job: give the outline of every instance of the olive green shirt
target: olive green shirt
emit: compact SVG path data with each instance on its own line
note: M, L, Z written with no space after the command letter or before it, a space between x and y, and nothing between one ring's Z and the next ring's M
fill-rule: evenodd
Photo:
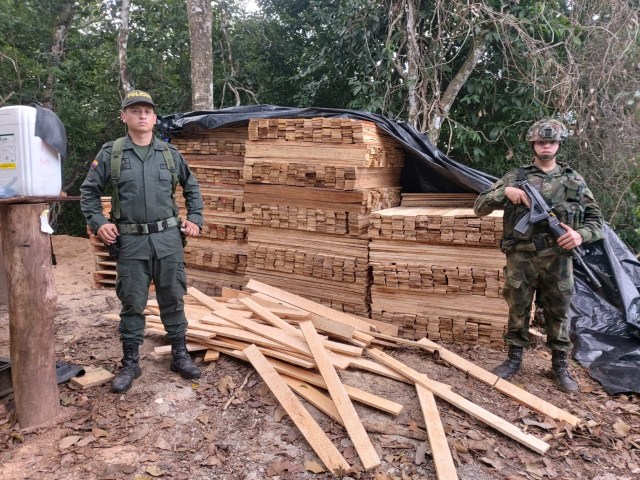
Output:
M143 224L159 221L178 216L178 207L172 196L172 176L162 152L164 143L155 138L145 158L141 159L135 152L131 140L128 136L123 145L123 150L118 188L121 215L118 223ZM81 187L81 210L90 228L95 232L109 221L103 214L101 200L106 186L111 183L111 157L113 142L109 142L104 145L92 163L86 178ZM120 258L139 259L149 259L154 253L159 259L175 253L183 248L179 227L172 227L159 232L148 234L131 234L121 235ZM183 157L173 145L167 144L173 158L179 183L182 187L187 209L187 219L202 228L203 201L198 183Z

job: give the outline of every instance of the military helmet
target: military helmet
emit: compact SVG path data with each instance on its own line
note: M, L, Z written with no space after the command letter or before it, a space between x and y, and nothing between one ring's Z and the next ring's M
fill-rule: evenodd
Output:
M560 121L553 119L545 119L538 121L531 126L526 135L527 142L546 141L557 141L561 143L568 137L568 130Z

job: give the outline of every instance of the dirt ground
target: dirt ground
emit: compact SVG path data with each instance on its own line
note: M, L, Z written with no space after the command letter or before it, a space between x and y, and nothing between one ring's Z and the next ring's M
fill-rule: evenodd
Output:
M127 394L115 395L107 384L84 390L72 389L69 382L59 385L62 413L48 424L24 431L15 423L12 394L0 399L0 479L170 479L273 480L334 478L327 472L312 473L321 463L252 367L223 355L217 363L202 364L203 376L194 384L170 372L168 357L155 358L151 349L164 343L162 337L148 335L141 351L142 375ZM585 426L571 432L558 423L522 407L480 383L422 353L407 349L389 351L393 356L434 379L448 383L461 395L550 443L550 450L542 457L442 401L436 400L461 479L568 479L619 480L640 478L640 399L638 395L609 396L577 365L572 366L583 392L572 396L556 390L549 375L550 353L543 347L526 352L525 365L513 382L585 420ZM117 313L118 305L114 290L92 288L93 259L87 239L54 236L56 286L59 294L56 322L56 360L116 370L121 354L116 322L102 318L104 313ZM365 372L351 370L340 374L344 382L403 404L406 408L396 417L356 403L356 409L383 461L375 471L364 472L345 430L309 404L305 404L354 469L346 478L388 480L436 479L416 392L408 385ZM500 363L505 353L474 346L444 345L487 369ZM10 352L7 309L0 311L0 357Z

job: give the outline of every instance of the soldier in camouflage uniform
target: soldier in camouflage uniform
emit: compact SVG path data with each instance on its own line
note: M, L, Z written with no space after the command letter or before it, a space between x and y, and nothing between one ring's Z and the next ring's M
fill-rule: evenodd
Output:
M572 260L569 251L576 247L602 238L602 214L583 178L570 167L556 161L557 152L568 134L563 124L555 120L542 120L534 124L527 133L527 139L533 148L534 156L532 163L510 171L488 190L480 194L473 209L477 215L484 216L497 209L504 209L504 230L500 248L506 256L504 296L509 306L508 328L504 338L508 348L508 359L493 372L506 380L520 369L524 347L529 346L529 325L532 301L535 293L544 310L547 328L547 346L552 350L552 371L556 382L563 391L579 392L578 384L571 378L568 370L567 353L572 347L568 332L568 315L574 282ZM513 229L528 210L530 203L526 193L517 187L520 181L526 181L539 191L542 196L553 209L566 233L555 241L545 222L538 223L523 235Z
M118 154L114 154L114 141L104 145L91 165L89 172L81 187L81 208L88 225L106 245L120 244L117 266L116 292L122 303L119 329L123 350L122 368L111 385L114 392L125 392L132 386L133 380L141 375L139 364L139 347L143 342L145 319L143 312L147 303L150 283L154 283L162 321L172 348L171 370L179 373L184 378L199 378L200 372L187 353L185 342L186 322L183 299L186 289L186 280L181 227L186 236L198 236L202 223L203 203L198 183L181 154L174 147L155 138L153 131L157 119L154 102L148 93L137 90L128 93L122 103L121 120L127 125L128 133ZM112 198L112 222L104 218L100 199L106 186L112 182L111 160L121 156L117 189ZM174 200L175 181L182 186L187 208L187 217L181 224L178 218L178 208Z

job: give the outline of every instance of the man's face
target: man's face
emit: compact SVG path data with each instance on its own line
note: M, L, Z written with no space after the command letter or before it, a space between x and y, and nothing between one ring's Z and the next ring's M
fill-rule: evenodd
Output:
M129 130L135 133L147 133L152 131L156 123L157 117L153 107L147 104L141 104L136 104L126 107L121 114L122 121L128 126Z
M560 145L558 141L537 141L533 143L534 152L537 158L543 161L548 161L554 159L556 156Z

